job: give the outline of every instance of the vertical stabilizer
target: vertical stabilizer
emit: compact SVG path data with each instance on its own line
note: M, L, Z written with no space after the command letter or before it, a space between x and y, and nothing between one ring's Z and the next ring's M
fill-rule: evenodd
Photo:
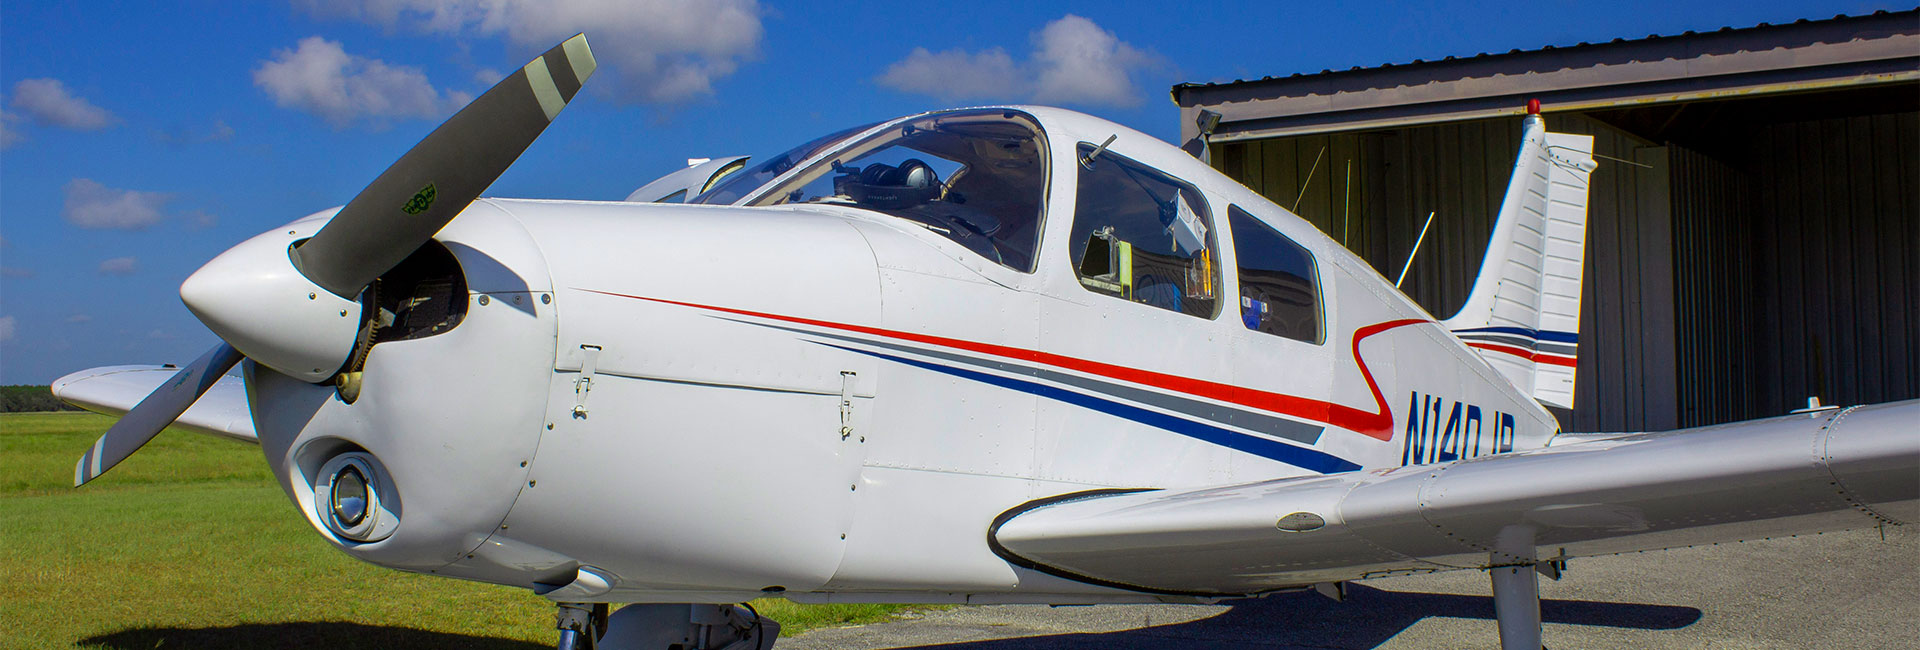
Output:
M1523 392L1550 406L1572 408L1573 400L1589 180L1595 167L1592 136L1547 132L1539 114L1527 115L1519 155L1478 278L1463 308L1443 323Z

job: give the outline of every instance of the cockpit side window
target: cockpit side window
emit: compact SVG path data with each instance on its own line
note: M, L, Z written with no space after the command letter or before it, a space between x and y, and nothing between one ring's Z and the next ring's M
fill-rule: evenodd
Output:
M1080 166L1070 253L1082 286L1095 292L1208 319L1218 316L1218 253L1208 205L1201 193L1191 185L1107 150L1082 142L1078 151Z
M1241 314L1244 324L1252 330L1314 344L1324 343L1321 292L1312 254L1303 247L1236 205L1229 206L1229 218L1238 270Z
M1023 272L1032 272L1041 228L1047 177L1045 142L1036 121L1022 112L1006 110L975 110L935 114L909 120L823 160L753 202L755 206L814 202L858 207L898 217L940 235L995 263Z

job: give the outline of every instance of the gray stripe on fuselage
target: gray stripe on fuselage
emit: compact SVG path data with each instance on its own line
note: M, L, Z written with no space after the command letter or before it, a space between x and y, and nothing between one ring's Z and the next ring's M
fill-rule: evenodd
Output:
M755 325L926 356L948 361L1046 380L1195 417L1309 445L1316 444L1325 429L1317 425L1264 415L1239 409L1096 380L1060 372L879 341L721 317L728 321Z
M1542 341L1535 344L1535 350L1539 352L1544 352L1569 356L1577 356L1577 346L1572 344L1551 343Z

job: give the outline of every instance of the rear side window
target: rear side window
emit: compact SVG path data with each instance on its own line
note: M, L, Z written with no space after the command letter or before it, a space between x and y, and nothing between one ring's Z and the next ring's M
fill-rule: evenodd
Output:
M1323 343L1321 293L1312 256L1306 249L1237 206L1229 206L1229 219L1237 260L1242 320L1248 329L1315 344Z
M1090 162L1085 161L1096 147L1082 143L1079 148L1080 167L1070 251L1081 285L1091 291L1211 320L1218 314L1217 248L1206 201L1195 187L1107 150L1103 151Z

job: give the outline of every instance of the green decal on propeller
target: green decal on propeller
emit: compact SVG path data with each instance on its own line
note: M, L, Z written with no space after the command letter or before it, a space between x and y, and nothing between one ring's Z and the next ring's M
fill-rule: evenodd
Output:
M435 199L436 189L433 184L429 184L414 195L403 208L404 212L411 215L418 214L428 209Z

